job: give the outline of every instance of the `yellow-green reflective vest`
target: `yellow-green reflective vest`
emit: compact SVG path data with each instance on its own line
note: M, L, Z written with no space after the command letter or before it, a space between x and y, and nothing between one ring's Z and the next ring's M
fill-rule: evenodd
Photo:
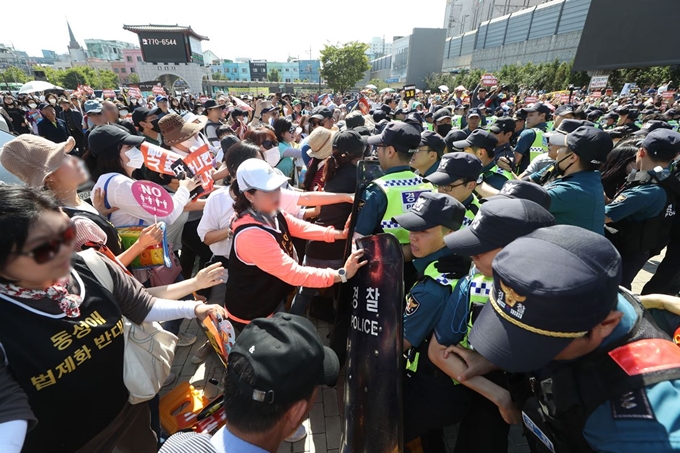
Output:
M546 132L549 132L554 130L554 121L549 121L545 124L547 125Z
M471 204L466 208L465 215L461 228L468 227L473 221L478 212L481 206L477 198L473 193L473 198Z
M677 132L679 127L679 125L678 121L674 120L670 120L669 119L668 124L671 125L672 129L673 130Z
M505 170L501 168L497 165L495 165L486 172L484 174L485 177L489 176L492 174L496 173L501 175L507 179L507 180L511 180L515 179L515 178L512 172Z
M458 283L458 279L450 279L446 277L446 275L437 270L436 265L438 261L434 261L428 265L423 273L424 277L428 277L443 286L450 286L450 291L449 295L451 294ZM408 371L415 372L417 371L420 353L416 351L415 350L406 362L406 368ZM414 287L419 284L417 282ZM466 335L466 341L467 339L467 333Z
M547 141L544 136L543 130L536 128L531 129L535 132L535 137L534 141L530 147L530 161L533 161L534 158L541 154L549 152L548 145Z
M421 193L432 192L434 189L431 184L423 182L422 177L418 176L410 170L406 170L385 175L373 181L385 193L387 200L387 207L383 218L381 221L380 226L384 232L392 234L398 239L401 244L409 244L409 232L396 223L392 221L392 218L405 213L414 205Z
M458 115L452 117L452 122L451 122L453 129L462 129L462 116Z

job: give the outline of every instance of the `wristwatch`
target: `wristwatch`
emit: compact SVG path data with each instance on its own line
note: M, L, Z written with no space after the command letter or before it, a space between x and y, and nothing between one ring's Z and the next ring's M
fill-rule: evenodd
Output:
M342 283L346 283L348 281L347 277L347 273L345 269L343 268L342 268L338 270L338 275L340 276Z

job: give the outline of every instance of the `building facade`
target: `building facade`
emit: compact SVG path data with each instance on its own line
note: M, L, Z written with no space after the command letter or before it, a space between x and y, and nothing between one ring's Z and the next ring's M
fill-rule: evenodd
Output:
M109 61L118 61L123 59L123 51L127 49L133 49L139 47L133 44L121 41L113 40L90 39L86 39L85 42L87 49L88 57Z

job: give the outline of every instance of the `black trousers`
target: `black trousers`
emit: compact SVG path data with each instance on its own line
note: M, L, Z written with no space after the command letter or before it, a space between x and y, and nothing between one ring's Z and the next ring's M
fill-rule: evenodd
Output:
M209 247L201 241L197 233L197 229L200 219L185 223L182 234L182 252L180 256L180 263L182 266L182 274L186 280L191 278L196 257L199 256L199 269L204 268L207 262L211 260L213 254Z
M403 406L404 442L407 443L424 435L430 445L435 443L428 434L459 422L463 420L469 410L472 399L472 391L461 384L455 384L453 380L431 363L425 354L420 354L418 371L405 376L403 390ZM423 445L425 453L433 453L439 451L432 446Z
M680 236L679 230L676 235L672 237L667 246L665 257L659 265L655 273L649 281L644 287L641 294L660 294L677 295L680 291Z
M650 252L644 252L642 253L621 253L622 263L622 277L621 286L631 290L631 285L636 276L643 267L649 258Z

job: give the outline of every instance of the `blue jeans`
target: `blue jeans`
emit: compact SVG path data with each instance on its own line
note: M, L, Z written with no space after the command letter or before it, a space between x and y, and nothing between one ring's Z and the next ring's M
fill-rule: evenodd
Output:
M318 288L310 288L300 287L298 294L295 296L289 313L297 315L304 316L305 313L310 302L319 292ZM303 264L305 266L317 268L325 268L338 269L344 266L344 261L340 259L328 260L317 259L306 256L304 259Z

